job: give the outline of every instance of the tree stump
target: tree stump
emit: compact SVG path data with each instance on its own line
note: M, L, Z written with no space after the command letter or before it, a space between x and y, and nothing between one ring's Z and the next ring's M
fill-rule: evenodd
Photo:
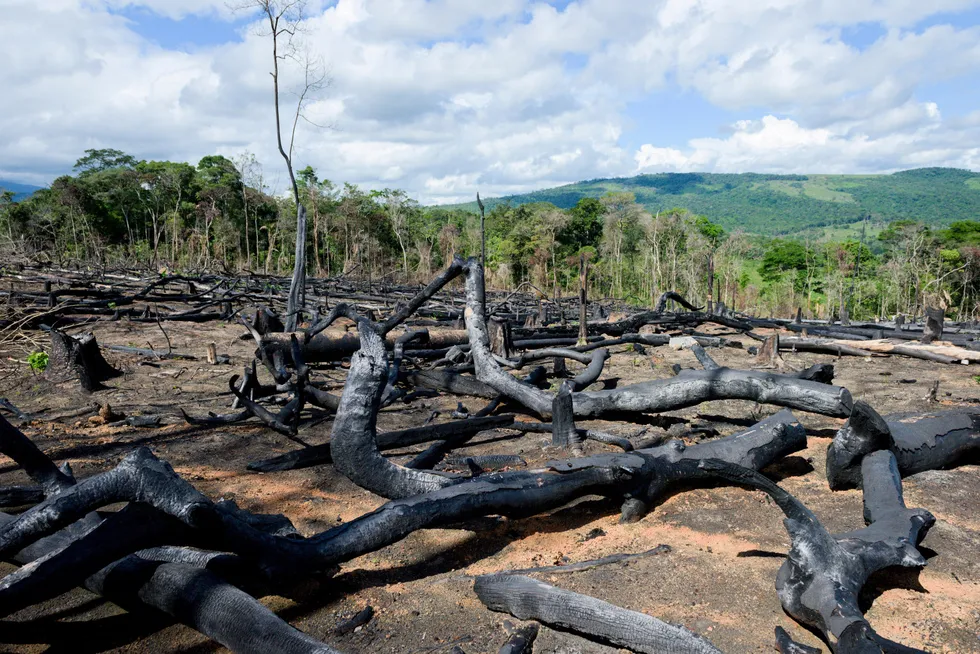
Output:
M253 323L253 327L260 335L264 335L272 333L281 333L285 331L283 323L277 315L267 307L262 306L257 308Z
M553 401L552 408L552 446L566 448L570 447L574 455L582 456L581 439L574 423L572 392L573 385L568 381L564 381Z
M944 309L930 308L925 309L925 317L922 340L920 341L924 344L929 344L936 340L942 340L944 325Z
M488 329L490 340L490 348L493 353L505 358L510 358L513 352L512 335L512 330L510 322L506 320L500 320L492 318L488 323Z
M45 374L60 381L76 379L85 391L93 392L104 388L102 382L122 374L112 367L103 357L94 335L90 333L79 336L73 336L51 329L51 348L50 359Z

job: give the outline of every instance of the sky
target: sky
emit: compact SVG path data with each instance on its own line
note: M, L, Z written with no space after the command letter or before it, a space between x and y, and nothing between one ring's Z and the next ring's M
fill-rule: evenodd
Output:
M313 166L319 177L372 189L400 188L427 205L517 193L593 178L667 172L882 173L924 166L950 166L980 171L980 0L308 0L291 49L298 57L281 61L281 96L286 140L304 78L303 59L325 70L329 84L308 98L295 136L294 167ZM273 106L271 38L255 9L233 9L223 0L0 0L0 67L0 179L42 185L67 172L87 148L116 148L139 158L196 162L205 155L256 156L270 191L283 192L288 177L276 146Z

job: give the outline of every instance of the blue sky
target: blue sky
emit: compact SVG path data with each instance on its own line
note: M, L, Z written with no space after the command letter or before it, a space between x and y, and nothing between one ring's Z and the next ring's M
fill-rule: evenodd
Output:
M886 1L786 0L554 0L546 3L510 0L309 0L301 48L329 74L330 85L312 97L302 113L325 129L300 121L295 159L338 183L348 181L370 188L399 186L422 201L448 202L473 196L511 193L589 178L665 171L770 172L886 172L931 164L980 169L980 0ZM0 100L0 131L15 136L0 143L0 178L42 184L67 171L86 147L116 147L141 158L156 157L194 161L207 154L257 155L267 180L283 180L271 119L268 43L247 17L229 11L223 0L64 0L57 5L34 5L26 0L3 0L26 24L0 24L0 53L8 63L8 91ZM283 63L283 115L293 115L301 70Z
M146 7L128 6L109 12L127 19L130 30L147 41L165 49L189 52L243 40L242 32L250 24L245 19L223 19L214 14L198 15L188 15L178 19L158 14Z

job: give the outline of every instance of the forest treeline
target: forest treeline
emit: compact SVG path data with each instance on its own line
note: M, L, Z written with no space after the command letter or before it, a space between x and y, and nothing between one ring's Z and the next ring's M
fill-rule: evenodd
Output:
M899 313L921 314L923 305L942 305L952 317L975 318L980 312L980 222L965 219L940 228L911 220L894 221L873 237L826 242L764 237L721 228L713 219L680 208L649 212L631 191L611 191L599 198L583 197L566 210L546 202L493 205L486 214L487 282L497 288L525 287L547 297L575 293L583 254L590 264L590 296L620 298L639 305L649 304L664 290L675 289L699 304L711 299L745 312L787 316L801 306L806 315L824 318L847 310L854 320ZM19 203L10 191L0 195L0 242L7 262L16 254L60 264L82 263L104 267L137 266L172 271L216 270L282 275L293 265L296 220L293 200L268 194L258 162L248 154L233 160L220 156L206 156L195 166L182 162L142 161L117 150L87 150L73 171ZM401 190L366 191L352 184L336 185L308 167L297 173L300 198L308 210L308 274L319 277L340 275L396 281L427 281L456 254L467 256L481 252L480 215L462 208L422 207Z

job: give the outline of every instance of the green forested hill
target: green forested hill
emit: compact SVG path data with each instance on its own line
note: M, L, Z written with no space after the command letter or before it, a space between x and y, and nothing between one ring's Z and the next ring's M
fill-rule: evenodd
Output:
M628 178L597 179L521 195L485 200L487 208L504 201L515 205L533 202L550 202L561 208L570 208L582 197L599 197L610 191L629 191L651 212L679 207L708 217L728 230L739 229L758 234L793 234L808 229L853 223L869 215L877 221L911 219L930 224L946 224L959 220L980 220L980 173L950 168L925 168L884 175L797 175L684 173L644 175ZM461 207L476 210L475 202Z

